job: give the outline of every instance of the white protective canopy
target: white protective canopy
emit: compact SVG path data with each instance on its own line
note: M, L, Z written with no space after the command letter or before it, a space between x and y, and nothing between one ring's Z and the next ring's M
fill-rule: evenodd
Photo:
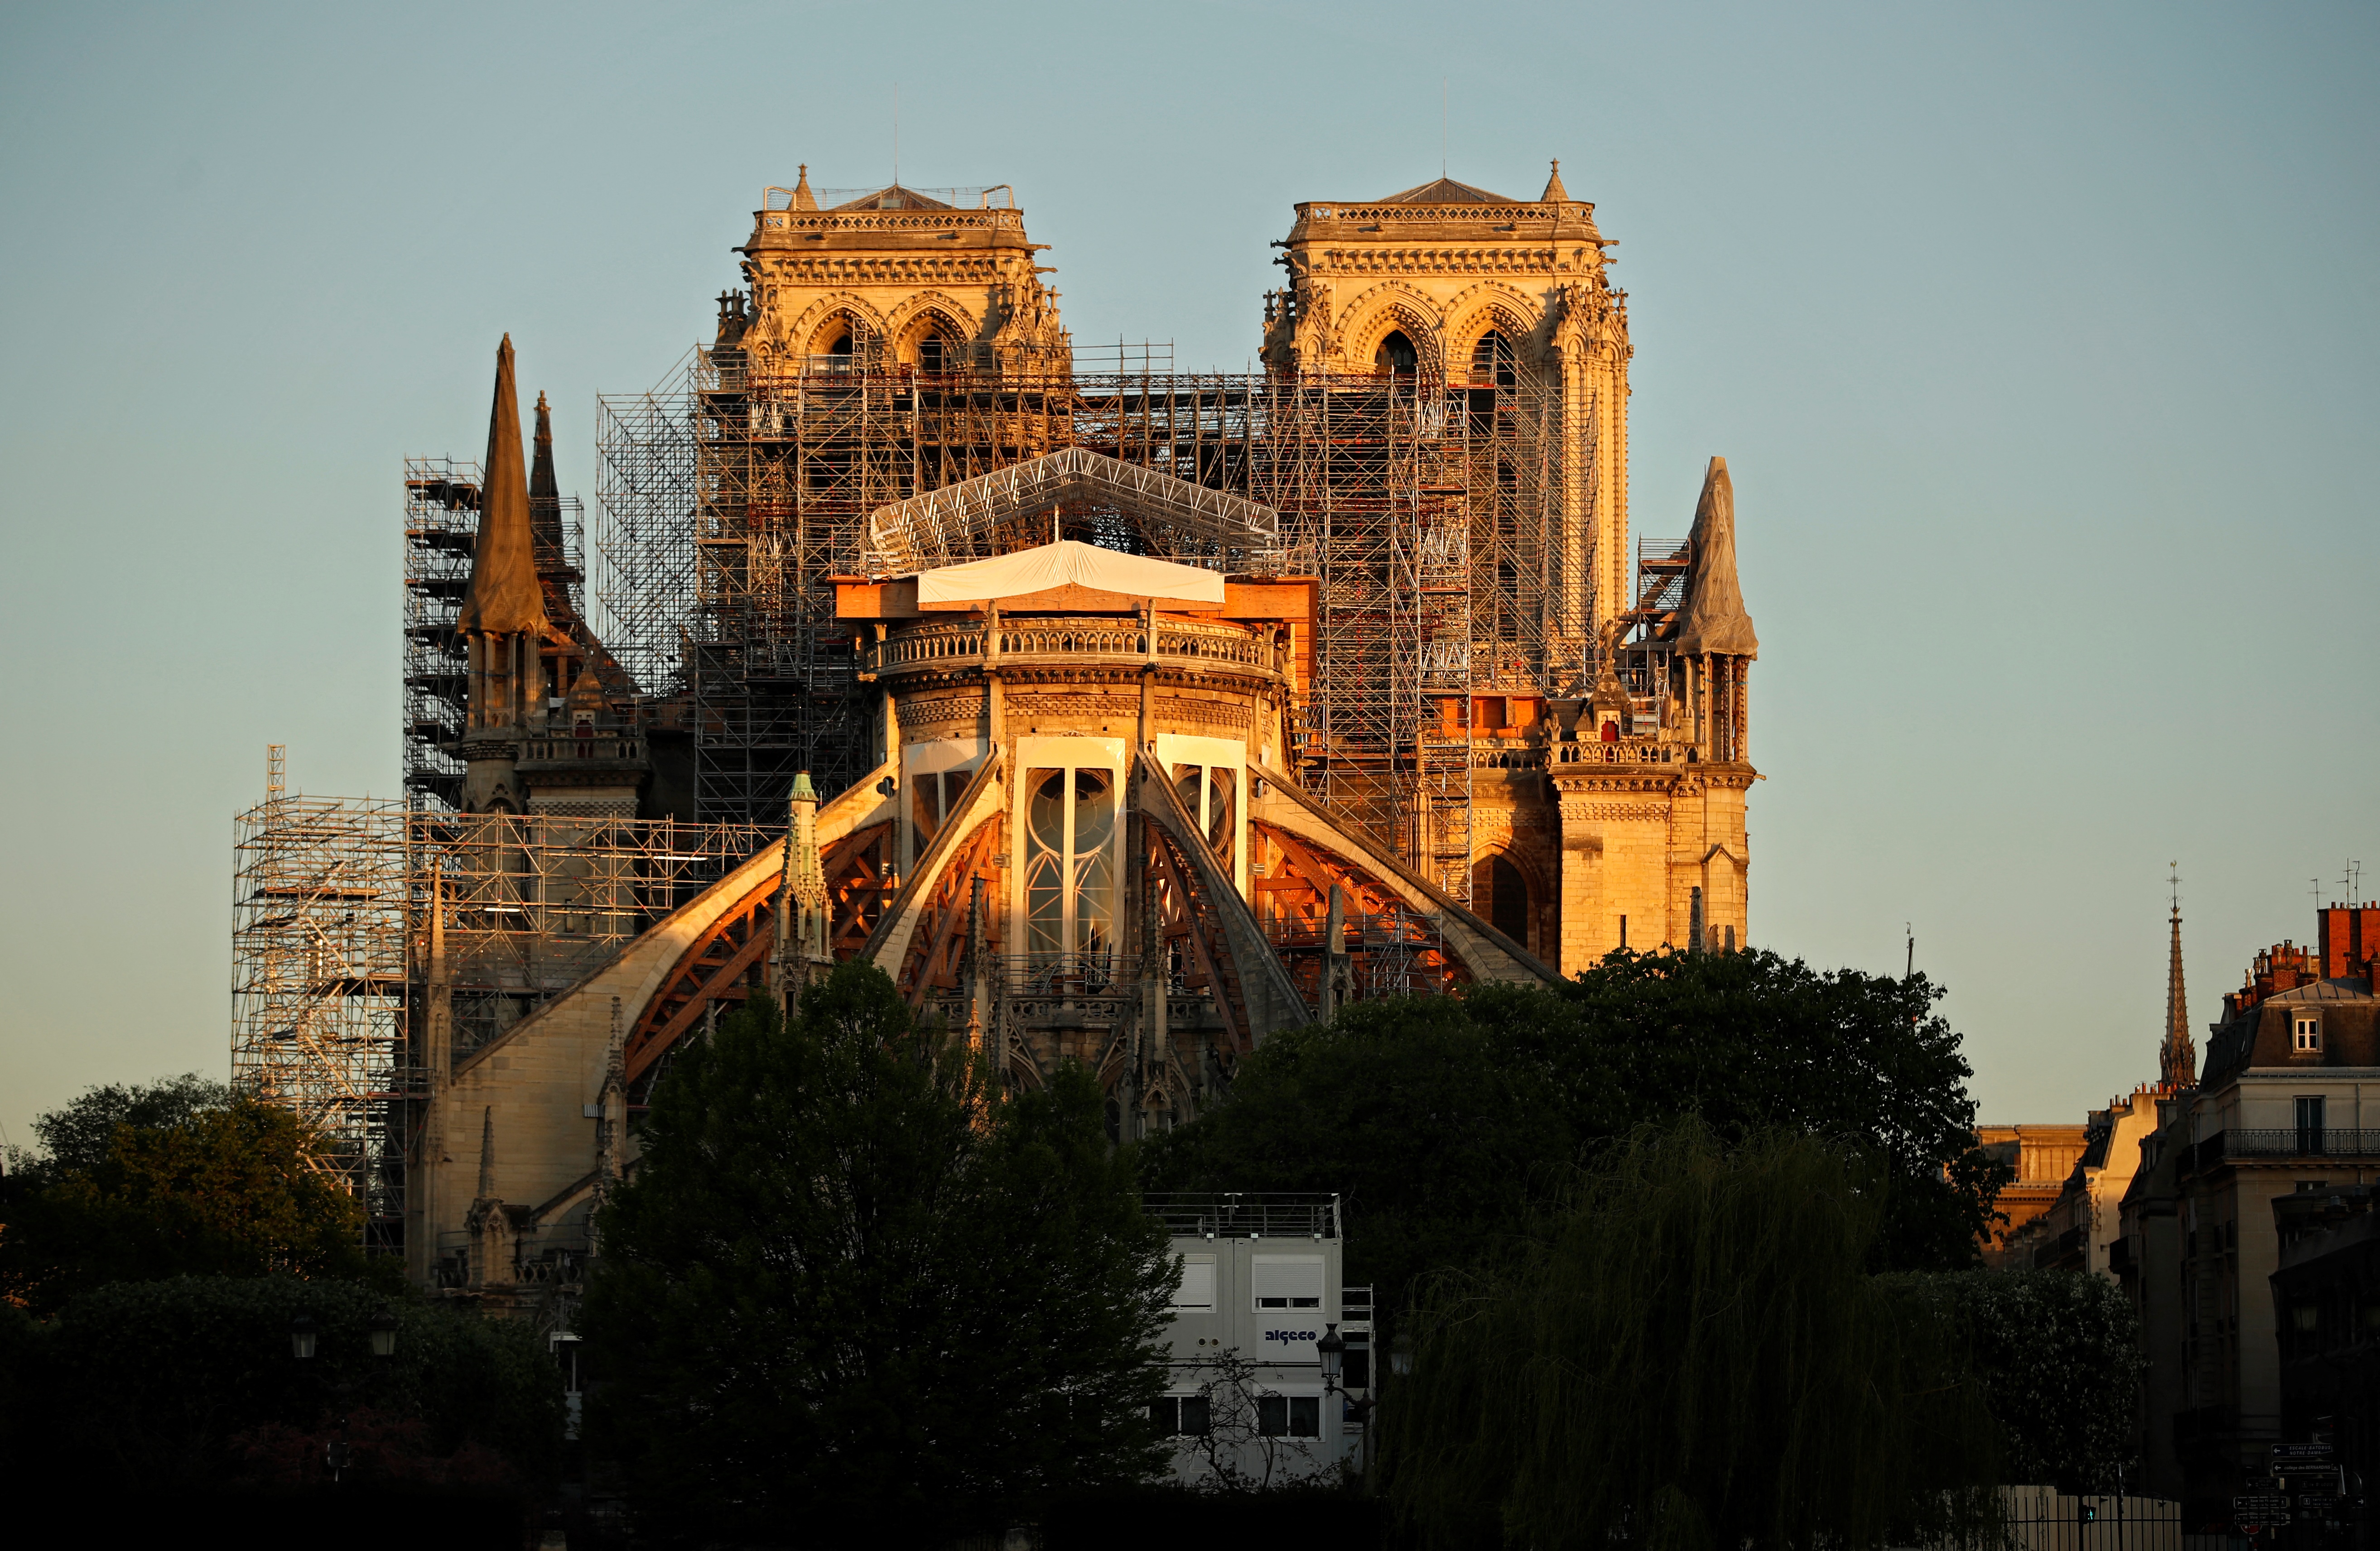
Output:
M1224 600L1224 577L1219 573L1145 556L1132 555L1072 540L1062 540L1021 551L918 573L917 578L918 605L1013 598L1072 585L1116 594L1220 605Z

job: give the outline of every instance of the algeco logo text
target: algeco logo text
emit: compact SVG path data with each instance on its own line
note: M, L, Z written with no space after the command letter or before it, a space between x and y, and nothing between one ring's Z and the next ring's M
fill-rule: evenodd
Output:
M1286 1343L1318 1340L1318 1333L1311 1330L1266 1330L1263 1335L1264 1340Z

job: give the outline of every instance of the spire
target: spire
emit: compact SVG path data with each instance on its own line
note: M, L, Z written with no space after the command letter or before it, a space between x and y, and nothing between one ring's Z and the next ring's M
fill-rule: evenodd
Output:
M2179 907L2177 863L2170 881L2174 890L2171 907L2168 999L2165 1035L2160 1054L2161 1076L2164 1085L2174 1092L2196 1086L2196 1059L2188 1019Z
M458 630L501 635L542 631L548 624L533 556L529 491L524 465L513 351L508 333L500 345L488 448L484 466L480 517L470 577L457 622Z
M1721 654L1756 659L1757 636L1742 603L1737 573L1731 483L1724 457L1711 458L1690 537L1686 600L1675 649L1682 655Z
M1570 199L1559 176L1559 159L1554 159L1551 164L1551 170L1548 180L1538 202L1567 202Z
M478 1197L483 1200L494 1198L494 1157L492 1107L489 1106L483 1109L483 1130L478 1177Z
M792 197L792 208L798 211L817 211L819 207L814 192L810 188L807 175L807 164L800 164L799 177Z
M541 570L561 565L563 554L563 539L558 485L554 466L550 410L545 394L540 391L537 404L528 497L535 555Z

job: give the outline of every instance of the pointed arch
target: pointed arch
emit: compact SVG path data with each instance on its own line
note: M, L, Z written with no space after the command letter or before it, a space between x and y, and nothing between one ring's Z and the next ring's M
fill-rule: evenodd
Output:
M1445 374L1443 320L1439 310L1422 293L1400 282L1389 282L1366 290L1347 308L1342 326L1336 332L1331 350L1345 370L1360 373L1371 370L1376 355L1392 333L1402 333L1415 347L1416 374L1422 378L1442 380Z

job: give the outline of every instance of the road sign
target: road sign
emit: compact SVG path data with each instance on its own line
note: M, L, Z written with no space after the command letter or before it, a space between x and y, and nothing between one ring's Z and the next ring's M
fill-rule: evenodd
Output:
M2312 1478L2335 1479L2339 1468L2335 1462L2325 1460L2276 1460L2270 1467L2274 1474L2288 1479Z
M2272 1446L2271 1458L2276 1461L2287 1460L2330 1460L2334 1456L2334 1447L2328 1442L2317 1441L2299 1444L2280 1444Z
M2340 1499L2337 1495L2329 1493L2309 1493L2299 1496L2293 1506L2293 1512L2309 1517L2329 1517L2337 1511Z
M2235 1519L2259 1518L2286 1520L2289 1506L2289 1498L2277 1494L2256 1494L2234 1496L2233 1510Z

